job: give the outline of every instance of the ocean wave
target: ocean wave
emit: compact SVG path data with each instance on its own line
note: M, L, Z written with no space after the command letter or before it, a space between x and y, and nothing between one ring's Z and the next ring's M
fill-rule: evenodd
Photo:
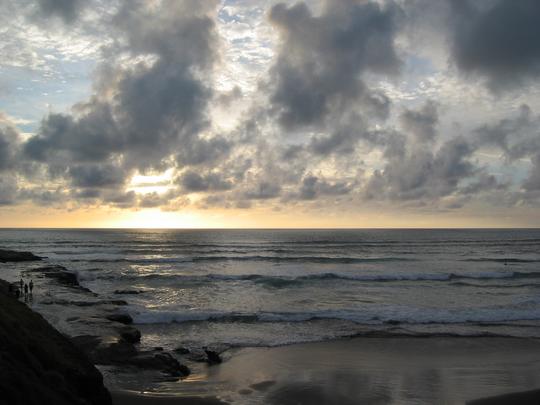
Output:
M349 274L327 273L313 274L295 277L287 276L252 274L233 275L223 274L192 275L180 274L161 273L141 274L100 274L93 270L91 274L84 272L78 272L80 279L84 281L101 279L106 280L116 279L131 280L160 280L170 284L176 283L183 284L190 283L229 282L248 281L254 283L278 288L304 284L312 282L337 281L364 282L400 282L415 281L438 282L452 282L451 285L460 286L459 280L485 280L540 279L540 272L494 272L444 273L425 273L359 274L353 275ZM478 284L467 284L478 287L487 287L490 285ZM516 287L514 284L507 287ZM530 284L522 284L527 287Z
M520 321L540 321L540 313L537 308L532 309L506 308L489 308L477 309L474 313L461 310L428 310L420 308L392 307L385 307L372 310L345 310L302 312L271 312L249 313L223 312L168 311L143 311L130 313L135 324L162 324L198 322L223 323L288 323L311 322L330 320L351 322L363 325L389 325L409 324L424 325L437 324L441 325L450 324L502 324Z
M308 256L273 256L254 255L250 256L207 256L163 257L141 258L132 258L120 257L102 258L72 259L73 262L113 263L120 262L138 264L184 263L211 262L231 261L276 262L294 262L317 263L332 263L341 264L399 262L410 261L416 261L416 259L401 257L369 257L365 258L353 257Z
M463 259L459 261L468 262L485 262L506 263L540 263L540 259L530 259L508 258L498 258L485 257L483 258L475 258Z

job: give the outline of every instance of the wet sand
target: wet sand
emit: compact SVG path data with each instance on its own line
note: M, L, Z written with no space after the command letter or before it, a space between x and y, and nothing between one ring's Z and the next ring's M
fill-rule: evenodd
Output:
M241 404L368 404L463 404L473 400L540 388L540 341L532 339L498 338L467 338L445 337L417 338L396 337L392 338L362 338L270 348L247 348L234 350L226 354L226 361L221 365L209 367L203 366L187 379L177 383L163 383L152 390L176 397L175 402L128 402L133 404L140 403L189 404L196 396L214 396L228 403ZM506 402L478 402L483 405L500 404ZM128 404L123 402L116 397L117 404Z
M111 393L114 405L191 405L220 405L225 403L214 398L208 397L200 398L202 397L174 396L163 396L148 394L143 394L127 391L115 391Z

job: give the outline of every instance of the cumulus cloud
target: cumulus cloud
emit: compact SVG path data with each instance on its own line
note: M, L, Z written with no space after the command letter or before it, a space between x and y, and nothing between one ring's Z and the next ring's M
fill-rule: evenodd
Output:
M302 181L301 187L297 197L302 200L313 200L322 195L325 196L338 196L348 194L351 190L351 185L344 182L330 183L325 180L313 175L307 175Z
M17 157L19 145L19 134L13 127L8 126L4 128L0 127L0 172L12 169L14 169L17 163L18 159Z
M84 0L37 0L38 10L40 14L44 17L58 16L66 23L72 23L77 17L80 12L87 2Z
M74 106L72 113L52 113L44 118L36 134L24 144L24 153L30 160L47 165L51 174L64 173L76 188L106 188L123 186L135 170L143 172L149 169L164 170L176 160L181 164L197 164L213 159L228 149L228 143L223 138L202 139L201 134L208 126L207 105L212 96L212 90L208 80L217 57L215 23L210 14L217 2L165 1L153 5L141 1L131 2L120 9L114 19L118 40L104 51L105 60L98 69L94 95L86 101Z
M219 191L229 190L234 186L231 182L223 179L219 173L209 173L205 175L202 175L196 172L189 170L180 177L179 182L186 192L196 192Z
M375 2L357 2L349 0L327 1L321 15L313 15L310 9L304 2L288 7L282 3L273 6L269 15L271 23L278 29L281 39L281 48L271 71L271 98L272 107L284 129L294 129L298 127L323 124L330 113L348 108L350 103L357 101L368 93L367 99L373 107L385 110L387 106L387 100L369 94L369 90L361 78L362 73L369 72L380 74L395 74L401 65L394 46L398 11L396 7L383 7Z
M538 20L540 13L540 3L535 0L522 0L518 1L508 0L481 1L461 0L453 0L452 4L455 14L453 28L453 47L452 51L455 62L461 71L470 74L478 74L486 77L491 88L495 90L507 89L523 83L528 79L537 79L540 74L540 27Z
M0 177L0 205L9 205L14 204L17 198L18 187L16 178L11 175L2 174Z
M464 139L459 136L446 142L434 153L427 149L420 148L404 149L390 155L384 170L376 170L366 186L366 197L370 199L377 198L386 198L392 200L435 200L458 191L459 187L462 182L476 173L477 169L470 161L474 148Z
M405 109L400 116L400 122L404 130L409 133L421 142L428 142L433 140L436 135L436 127L438 123L438 112L436 103L430 100L426 102L424 106L419 110Z

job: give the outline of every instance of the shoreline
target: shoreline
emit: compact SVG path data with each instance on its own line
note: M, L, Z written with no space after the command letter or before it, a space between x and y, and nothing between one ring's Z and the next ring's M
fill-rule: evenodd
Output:
M387 403L414 404L432 403L486 405L501 405L507 396L523 398L527 395L540 402L540 391L526 392L540 386L540 339L435 337L431 338L399 337L356 338L264 348L260 347L235 349L222 364L195 371L191 376L180 382L164 382L153 386L145 385L144 381L131 381L132 387L127 387L129 396L137 396L140 404L151 404L150 399L156 395L165 404L182 404L186 401L212 396L213 403L252 404L286 405L291 404L383 404ZM109 386L112 394L126 392ZM116 405L126 405L121 394ZM140 391L147 392L141 396Z
M228 403L278 405L319 403L323 404L390 403L432 403L486 405L498 405L509 398L540 402L540 391L532 389L540 386L540 338L490 336L486 334L472 337L446 333L434 334L387 333L376 331L322 341L266 347L243 347L226 350L223 364L207 366L204 352L196 359L191 374L180 371L180 362L189 361L189 355L157 348L141 350L139 330L119 322L123 300L107 300L78 284L75 273L65 268L44 263L42 267L22 270L79 295L84 300L64 301L57 296L46 305L73 305L81 311L79 321L90 325L98 319L105 322L120 334L106 348L98 337L85 334L69 338L99 367L116 405L139 404L180 404L209 405ZM101 365L116 367L130 377L123 381L116 378L114 373L103 372ZM111 362L111 356L119 356Z

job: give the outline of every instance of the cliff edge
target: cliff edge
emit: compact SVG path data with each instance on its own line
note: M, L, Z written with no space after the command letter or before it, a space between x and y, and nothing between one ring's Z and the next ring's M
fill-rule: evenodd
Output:
M40 405L44 404L67 405L108 405L112 403L110 394L103 384L102 375L79 349L71 341L56 330L40 315L33 311L9 293L7 282L0 280L0 404L19 405Z

